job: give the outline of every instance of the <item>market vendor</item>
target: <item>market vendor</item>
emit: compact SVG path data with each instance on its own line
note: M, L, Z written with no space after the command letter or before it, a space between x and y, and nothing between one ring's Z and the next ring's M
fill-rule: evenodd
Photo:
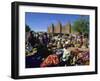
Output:
M61 64L64 66L69 65L69 61L68 60L70 55L70 51L68 49L70 45L69 46L69 42L68 40L65 44L65 47L63 49L62 62Z

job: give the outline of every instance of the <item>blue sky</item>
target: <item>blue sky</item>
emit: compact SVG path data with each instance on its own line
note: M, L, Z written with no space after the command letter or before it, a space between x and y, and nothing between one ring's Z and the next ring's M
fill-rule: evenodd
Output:
M47 27L51 25L53 23L54 25L58 25L57 24L59 20L62 24L63 25L67 24L69 21L72 25L74 22L75 21L80 18L81 15L77 15L67 14L58 14L44 13L40 13L26 12L25 15L25 24L29 25L29 26L32 30L36 32L39 31L45 31L46 32L47 31ZM89 20L89 16L87 15L88 16L83 16Z

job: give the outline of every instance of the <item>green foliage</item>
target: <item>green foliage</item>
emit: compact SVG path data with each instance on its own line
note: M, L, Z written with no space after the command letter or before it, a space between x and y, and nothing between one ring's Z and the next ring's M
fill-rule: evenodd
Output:
M73 30L77 32L88 33L89 33L89 22L86 18L85 19L83 15L82 17L81 17L77 20L74 22L73 26Z
M29 32L31 30L29 26L27 25L25 25L26 29L26 32Z

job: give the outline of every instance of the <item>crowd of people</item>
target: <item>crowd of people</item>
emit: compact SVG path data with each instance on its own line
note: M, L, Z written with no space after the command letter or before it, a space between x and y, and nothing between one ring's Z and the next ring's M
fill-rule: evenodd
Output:
M89 38L88 34L79 33L73 34L59 34L61 33L54 34L43 32L39 32L37 33L35 32L30 31L26 33L25 49L26 57L26 68L42 67L46 67L61 66L67 66L84 65L89 65Z

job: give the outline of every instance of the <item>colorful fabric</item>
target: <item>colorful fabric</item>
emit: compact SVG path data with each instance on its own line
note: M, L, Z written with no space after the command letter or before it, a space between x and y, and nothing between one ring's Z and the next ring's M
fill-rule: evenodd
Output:
M47 67L57 65L59 64L59 59L57 55L55 54L51 55L49 55L42 63L40 66L43 67Z

